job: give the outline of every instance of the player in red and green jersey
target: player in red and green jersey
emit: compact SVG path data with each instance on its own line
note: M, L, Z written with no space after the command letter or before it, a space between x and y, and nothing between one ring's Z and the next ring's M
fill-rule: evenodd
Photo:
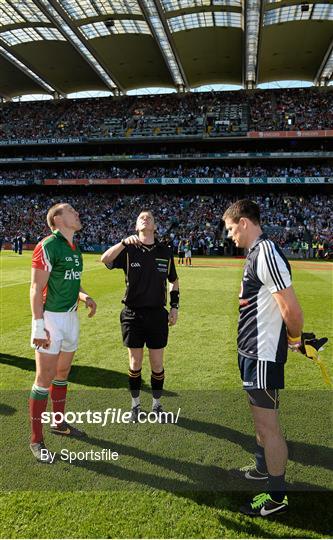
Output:
M46 408L49 392L52 402L53 413L64 413L67 387L67 380L73 358L78 345L79 327L77 308L79 301L83 301L90 311L88 316L92 317L96 311L96 302L81 288L81 276L83 268L82 254L79 249L73 242L73 236L82 226L77 212L68 203L60 203L51 207L47 216L47 221L52 233L37 244L33 254L31 288L30 296L32 315L32 325L31 346L35 348L36 364L36 377L31 391L29 405L32 431L30 448L38 461L52 463L51 455L44 445L41 417ZM80 437L84 434L65 422L60 422L51 430L54 434Z

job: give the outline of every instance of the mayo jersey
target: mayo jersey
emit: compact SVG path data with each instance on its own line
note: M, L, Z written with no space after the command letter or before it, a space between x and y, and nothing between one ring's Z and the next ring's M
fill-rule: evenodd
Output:
M56 230L49 236L40 241L34 249L32 261L32 267L50 272L49 280L43 292L44 304L44 310L55 312L68 312L77 309L83 264L82 255L78 247L70 244L60 232Z
M278 246L267 238L265 233L258 237L249 250L244 268L239 299L238 350L241 355L258 360L284 363L287 359L287 331L277 303L273 295L277 292L287 288L291 285L291 271L289 263Z

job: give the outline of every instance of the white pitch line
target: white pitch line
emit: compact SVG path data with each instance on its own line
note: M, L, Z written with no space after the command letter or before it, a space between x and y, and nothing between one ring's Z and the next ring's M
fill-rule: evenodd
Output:
M30 279L29 281L19 282L12 283L10 284L2 285L1 284L0 289L9 287L16 286L24 284L28 284L30 283ZM87 272L99 269L104 268L104 265L97 268L90 268L86 270L83 271L83 274L87 273Z
M27 284L31 282L29 281L25 281L23 282L19 282L3 285L1 285L0 289L10 287L18 285Z

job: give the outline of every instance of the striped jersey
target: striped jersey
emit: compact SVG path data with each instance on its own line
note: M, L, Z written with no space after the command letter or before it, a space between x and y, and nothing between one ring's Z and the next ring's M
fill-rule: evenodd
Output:
M239 299L238 351L241 355L261 361L266 361L284 363L287 359L288 346L287 341L287 330L276 301L273 294L291 286L291 271L289 263L278 246L262 233L255 241L249 250L244 268Z
M43 291L44 305L44 310L55 312L67 312L75 310L77 307L83 267L83 261L81 251L77 246L69 244L68 240L57 230L50 235L39 242L35 248L32 260L32 267L46 271L50 273L47 285Z

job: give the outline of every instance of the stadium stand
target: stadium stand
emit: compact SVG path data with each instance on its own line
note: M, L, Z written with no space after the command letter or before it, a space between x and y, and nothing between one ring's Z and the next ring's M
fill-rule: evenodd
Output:
M315 89L259 90L252 92L214 92L164 95L154 96L106 98L46 101L31 103L5 103L0 106L0 139L82 136L93 138L126 138L203 136L213 138L221 136L243 135L250 131L261 131L320 130L331 129L333 122L333 94L328 89Z
M333 126L333 92L328 88L189 93L158 96L127 96L92 99L61 100L27 103L3 103L0 107L0 143L5 148L0 163L0 184L7 184L80 183L97 181L134 183L138 180L162 183L164 178L198 182L219 179L234 181L245 179L257 183L278 180L282 183L308 178L324 182L333 176L332 144L328 138L320 135ZM113 243L133 230L133 216L137 210L148 205L159 214L159 235L171 234L170 239L176 247L180 238L185 237L191 240L194 253L215 254L236 254L226 236L220 216L234 198L232 194L216 191L206 194L198 189L195 194L185 191L181 195L171 191L150 193L136 191L135 196L112 190L79 192L75 188L67 199L83 214L84 228L79 241L86 249ZM253 196L261 205L266 229L291 255L309 257L318 255L312 246L321 241L325 243L326 253L330 252L332 241L332 201L327 194L301 195L294 192L270 193L253 192ZM48 193L47 201L42 191L20 194L6 193L1 200L0 227L1 236L10 242L17 234L23 235L27 242L34 243L47 232L43 224L48 205L63 198L58 191ZM279 139L280 134L296 131L319 130L318 137L311 140ZM277 137L250 140L252 132L277 132ZM78 138L77 145L61 144L65 137ZM152 146L144 142L161 138L168 143ZM30 145L41 138L51 144ZM119 147L120 139L128 142ZM209 140L209 146L204 146L203 140Z
M173 94L158 96L125 96L108 98L6 103L0 104L0 185L26 186L24 192L4 188L0 209L0 236L9 242L20 233L32 245L47 232L44 223L47 209L52 203L66 198L83 216L84 228L80 236L81 246L87 250L99 250L133 231L135 212L148 206L159 215L159 237L168 236L176 248L180 238L190 239L195 254L238 254L227 239L221 218L224 210L241 193L216 187L207 191L199 184L208 183L282 183L330 183L333 175L332 142L325 132L333 126L333 94L326 88L301 89ZM278 192L260 191L254 187L246 193L260 204L266 229L290 255L297 257L313 257L319 254L313 246L322 241L325 248L320 255L332 252L332 202L327 191L296 191L281 185ZM175 186L153 191L153 187L140 191L131 192L114 187L92 189L89 184L109 184L179 184L198 183L195 191ZM277 138L250 138L252 132L277 133ZM318 130L312 138L296 138L295 130L307 132ZM83 192L83 186L63 188L61 184L87 184ZM59 184L60 188L46 188L45 184ZM279 136L290 132L290 139ZM163 142L151 143L162 138Z
M176 247L181 237L190 239L194 248L194 253L213 254L233 254L232 246L227 240L221 217L225 208L239 197L225 192L179 193L167 192L144 193L140 192L130 193L106 191L90 191L80 194L73 188L64 195L57 191L48 191L46 199L44 191L37 191L26 194L7 193L3 197L0 208L0 229L2 237L9 243L18 233L25 237L27 243L34 243L48 232L45 224L45 216L50 205L65 199L81 213L84 228L80 235L80 242L82 246L93 244L111 244L132 233L138 211L144 207L149 207L156 214L158 221L158 236L168 237ZM264 226L271 236L285 248L292 250L294 255L308 257L313 256L312 243L319 241L325 242L325 252L333 246L333 200L327 195L307 196L284 193L259 193L254 191L247 194L260 205ZM307 252L302 252L301 245L306 240L309 244Z
M51 178L68 179L75 179L86 178L90 179L99 178L128 178L185 177L189 178L212 177L220 177L225 178L236 177L255 177L268 176L272 177L305 176L312 177L332 176L333 170L330 165L317 166L304 164L295 166L259 165L239 165L235 166L204 164L193 166L183 165L180 163L175 166L144 166L131 168L120 166L81 167L55 168L32 168L0 169L0 180L13 179L24 179L33 181Z

